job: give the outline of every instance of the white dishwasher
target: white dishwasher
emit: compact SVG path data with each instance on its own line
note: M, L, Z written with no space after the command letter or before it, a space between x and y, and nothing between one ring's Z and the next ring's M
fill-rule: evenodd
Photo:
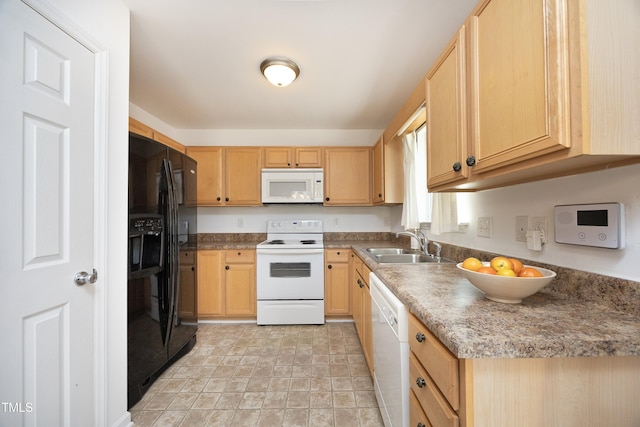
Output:
M370 273L370 287L372 306L372 325L374 382L375 392L382 416L386 427L405 427L409 425L409 356L408 331L408 316L406 307L401 302L374 274Z

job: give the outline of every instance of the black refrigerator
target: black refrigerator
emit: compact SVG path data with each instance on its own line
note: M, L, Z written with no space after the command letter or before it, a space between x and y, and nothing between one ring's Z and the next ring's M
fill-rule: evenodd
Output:
M180 249L194 250L196 245L197 223L196 193L197 165L195 160L169 147L139 135L130 133L129 141L128 190L129 221L128 256L128 407L135 405L158 376L176 360L191 350L196 341L197 322L193 319L183 320L180 315Z

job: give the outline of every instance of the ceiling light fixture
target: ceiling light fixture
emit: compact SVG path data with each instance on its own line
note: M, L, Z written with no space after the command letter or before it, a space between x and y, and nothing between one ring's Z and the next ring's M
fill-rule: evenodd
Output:
M280 87L284 87L289 85L297 78L300 73L300 69L296 63L286 58L277 57L273 57L264 60L260 65L260 69L262 73L269 82L275 86Z

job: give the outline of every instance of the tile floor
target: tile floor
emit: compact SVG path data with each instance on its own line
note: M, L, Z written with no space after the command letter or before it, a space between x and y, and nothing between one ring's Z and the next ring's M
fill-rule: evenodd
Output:
M197 344L191 351L172 366L153 384L142 400L131 409L132 418L136 426L283 426L338 427L359 426L375 427L383 424L373 389L373 385L353 323L329 323L324 325L260 326L253 324L199 324Z

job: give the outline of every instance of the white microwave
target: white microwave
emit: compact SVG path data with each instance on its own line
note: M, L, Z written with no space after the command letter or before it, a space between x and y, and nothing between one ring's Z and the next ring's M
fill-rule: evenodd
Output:
M323 170L319 168L298 168L294 169L262 169L262 203L323 203Z

